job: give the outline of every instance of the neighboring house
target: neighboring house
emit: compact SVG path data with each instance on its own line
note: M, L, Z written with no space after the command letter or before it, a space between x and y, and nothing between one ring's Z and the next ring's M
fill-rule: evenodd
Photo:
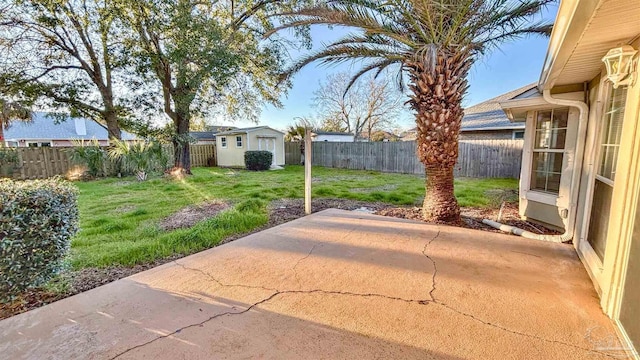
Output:
M195 145L216 144L216 134L220 132L233 130L238 128L237 127L227 126L208 126L206 131L193 131L188 134L197 141L193 144Z
M525 126L521 123L517 123L511 122L502 109L500 105L500 101L507 100L536 88L536 84L531 84L498 96L465 109L460 131L460 140L510 139L523 139Z
M477 140L500 139L523 139L525 127L524 123L511 122L501 107L500 102L522 94L526 94L536 88L537 84L530 84L521 88L508 92L465 109L460 131L460 140ZM415 141L417 136L417 129L413 128L406 131L400 135L400 141Z
M103 146L109 145L108 134L106 128L94 121L82 118L69 118L57 124L53 117L48 117L46 113L37 112L33 114L31 122L23 122L19 121L13 122L9 128L5 130L5 145L12 147L58 147L73 146L73 140L90 140L95 139ZM135 140L136 136L122 130L122 140Z
M266 126L260 126L260 127L242 128L221 132L216 134L216 144L217 160L218 166L225 167L245 167L244 156L245 151L250 150L264 150L272 152L273 156L273 160L272 165L284 165L285 161L284 138L284 133Z
M537 91L530 91L500 102L506 113L516 123L525 125L524 150L520 186L520 214L526 219L554 226L565 232L563 239L572 241L599 294L603 311L612 319L625 346L630 349L640 350L640 84L638 70L638 49L640 45L640 0L564 0L560 5ZM629 355L638 358L638 352L628 351Z
M354 142L354 136L352 133L342 132L317 131L316 131L312 132L315 136L312 137L312 141L325 142Z
M215 144L216 140L215 133L210 131L201 131L197 132L191 131L193 132L189 132L189 136L196 140L191 144L195 145L206 145Z

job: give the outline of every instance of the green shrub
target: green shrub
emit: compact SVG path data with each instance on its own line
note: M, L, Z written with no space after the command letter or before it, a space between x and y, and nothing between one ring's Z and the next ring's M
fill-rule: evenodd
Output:
M244 155L245 163L247 170L259 171L268 170L272 164L273 156L272 152L266 151L246 151Z
M70 246L71 237L78 231L77 189L70 183L58 178L45 180L23 181L14 181L7 179L0 179L0 275L0 301L7 301L26 289L44 284L60 271Z
M0 143L0 177L10 177L13 173L14 168L19 164L19 158L16 149L12 148L4 148Z
M73 148L71 154L71 158L75 163L82 164L87 166L87 171L92 177L105 176L107 175L107 154L106 150L102 148L97 140L93 139L88 141L82 140L73 140Z

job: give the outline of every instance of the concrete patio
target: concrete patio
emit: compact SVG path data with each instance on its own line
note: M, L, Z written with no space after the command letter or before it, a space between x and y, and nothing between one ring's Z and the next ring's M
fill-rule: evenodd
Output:
M615 334L608 318L601 313L596 292L571 245L538 242L517 237L337 210L327 210L214 248L0 322L0 359L153 359L322 358L553 359L607 358L618 355L607 348L616 346Z

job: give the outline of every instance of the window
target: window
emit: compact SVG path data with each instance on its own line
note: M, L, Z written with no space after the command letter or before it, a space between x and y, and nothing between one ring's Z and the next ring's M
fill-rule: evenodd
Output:
M523 131L514 131L513 134L513 139L524 139L524 136L525 132Z
M556 109L552 110L540 111L536 113L532 162L531 189L555 194L559 193L561 175L568 121L568 109Z
M242 136L236 136L236 147L241 148L243 146L242 143Z
M32 148L41 147L51 147L51 143L49 142L28 142L27 146Z
M220 137L220 143L222 148L226 148L227 146L227 138L225 137Z
M619 149L621 141L624 112L627 95L627 87L620 87L616 89L611 86L611 93L607 100L601 131L600 148L600 156L598 166L598 175L609 180L614 181L615 177Z

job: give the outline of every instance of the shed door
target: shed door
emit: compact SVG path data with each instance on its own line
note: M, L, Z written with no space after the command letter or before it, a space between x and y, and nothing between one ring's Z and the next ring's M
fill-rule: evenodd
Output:
M259 150L263 150L270 151L272 154L272 166L276 166L276 138L271 138L261 137L258 142L259 146Z
M620 87L616 90L611 87L600 127L600 140L598 152L597 172L594 187L587 239L602 262L604 258L604 253L606 246L611 203L616 172L616 168L622 133L622 129L627 92L627 87Z

